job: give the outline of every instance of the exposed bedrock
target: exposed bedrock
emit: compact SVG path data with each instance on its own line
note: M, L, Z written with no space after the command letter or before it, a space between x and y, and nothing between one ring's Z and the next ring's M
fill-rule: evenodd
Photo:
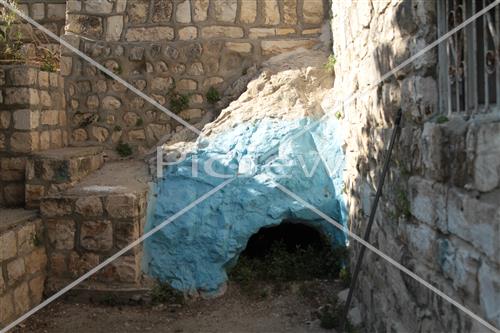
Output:
M313 225L331 240L333 246L343 246L346 241L342 232L277 188L279 183L336 220L345 223L345 211L342 198L344 157L341 147L342 135L336 119L327 117L316 123L325 113L321 105L333 83L332 75L325 70L326 55L320 51L299 50L289 54L276 57L266 63L257 78L249 83L247 91L225 109L215 121L205 126L203 133L195 143L177 143L164 146L166 159L172 163L171 155L178 154L187 156L175 161L175 165L163 166L163 177L156 182L156 195L147 228L153 228L229 178L236 177L233 181L174 221L146 241L146 270L149 275L170 283L175 288L190 292L200 291L210 296L222 291L227 279L226 270L236 262L251 236L261 228L278 224L287 218Z

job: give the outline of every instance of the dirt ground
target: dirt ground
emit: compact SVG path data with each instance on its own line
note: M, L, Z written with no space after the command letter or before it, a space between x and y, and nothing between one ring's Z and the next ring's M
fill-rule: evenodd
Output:
M187 333L192 332L233 332L237 333L242 332L308 332L315 333L336 331L321 329L317 313L318 308L327 304L341 289L338 282L326 281L309 281L311 282L289 283L281 286L261 285L253 290L243 289L233 283L229 285L226 294L218 298L209 300L200 299L188 301L184 304L167 304L134 306L128 305L80 304L61 301L52 304L33 316L13 331L17 333L79 333L90 332L94 333L161 332Z

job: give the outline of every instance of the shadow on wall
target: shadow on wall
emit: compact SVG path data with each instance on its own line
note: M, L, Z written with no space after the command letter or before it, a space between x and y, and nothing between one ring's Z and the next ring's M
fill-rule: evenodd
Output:
M434 147L439 141L431 141L430 146L424 146L426 131L435 124L440 112L438 108L438 48L436 47L352 102L345 110L348 133L346 139L346 174L350 227L356 234L363 235L384 158L398 108L403 110L402 131L394 150L391 165L370 238L370 243L483 317L488 316L479 282L470 282L478 280L479 252L461 240L457 240L451 229L443 230L437 225L444 215L444 224L449 223L448 190L464 191L463 180L456 181L455 177L464 167L458 164L465 154L467 129L462 131L464 120L459 120L460 126L449 125L447 138L443 137L439 147ZM373 82L438 38L436 2L403 1L398 3L368 2L355 3L359 13L367 13L366 26L360 30L358 37L352 32L354 46L347 47L337 62L335 88L339 96L354 94L366 88L365 83ZM468 316L371 252L367 252L358 284L357 297L364 307L365 322L369 331L444 331L467 332L480 330ZM448 159L444 168L446 175L438 184L425 163L429 156L429 149ZM417 193L426 204L420 207L423 211L416 212L415 187L422 188L430 183L428 193ZM353 246L351 262L355 260L360 247L356 242ZM440 245L452 243L455 245L452 255ZM346 84L345 80L353 77L352 70L357 72L357 81ZM416 216L426 215L434 217L427 221L419 220ZM337 22L334 17L332 25L335 29ZM363 60L358 54L366 54ZM358 7L367 6L363 11ZM441 193L437 188L446 189Z

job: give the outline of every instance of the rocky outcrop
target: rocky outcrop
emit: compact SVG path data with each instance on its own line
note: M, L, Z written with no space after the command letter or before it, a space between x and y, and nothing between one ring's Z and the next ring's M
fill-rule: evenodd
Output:
M167 160L175 155L186 157L163 169L165 175L157 181L155 210L148 222L148 228L152 228L230 177L237 177L234 181L147 240L145 246L147 271L150 275L169 282L176 288L191 292L198 290L210 294L220 292L227 278L226 270L234 264L250 237L263 227L279 224L286 218L310 224L319 229L336 245L344 245L345 240L342 232L322 220L278 189L276 183L281 184L339 221L345 221L342 199L342 184L343 154L340 144L341 132L336 119L327 118L315 125L308 127L324 115L321 102L332 86L333 76L324 69L327 55L321 51L308 51L301 49L286 55L278 56L265 63L257 78L249 83L246 91L223 111L215 121L206 125L197 141L189 144L181 142L165 146Z

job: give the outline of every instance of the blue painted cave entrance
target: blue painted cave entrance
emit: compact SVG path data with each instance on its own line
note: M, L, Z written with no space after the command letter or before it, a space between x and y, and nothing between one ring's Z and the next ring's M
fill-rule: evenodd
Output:
M328 239L332 246L343 246L346 242L345 234L281 191L275 184L279 183L329 216L345 225L346 211L343 199L343 186L342 175L344 164L344 157L338 132L338 124L330 121L319 124L301 136L282 143L276 151L271 148L284 138L291 137L310 123L310 119L304 119L288 121L272 119L262 119L250 124L241 124L222 134L198 140L196 148L179 163L164 168L164 176L155 183L155 199L150 202L151 211L147 223L147 229L153 228L226 180L209 172L215 170L218 175L240 175L227 185L162 229L145 242L144 270L148 275L171 284L174 288L190 293L201 291L208 295L219 293L224 287L228 277L226 269L235 263L253 236L262 229L280 225L284 221L298 221L319 231ZM254 164L251 172L247 170L249 158ZM193 164L195 160L198 167L193 176ZM199 166L209 162L210 170Z

